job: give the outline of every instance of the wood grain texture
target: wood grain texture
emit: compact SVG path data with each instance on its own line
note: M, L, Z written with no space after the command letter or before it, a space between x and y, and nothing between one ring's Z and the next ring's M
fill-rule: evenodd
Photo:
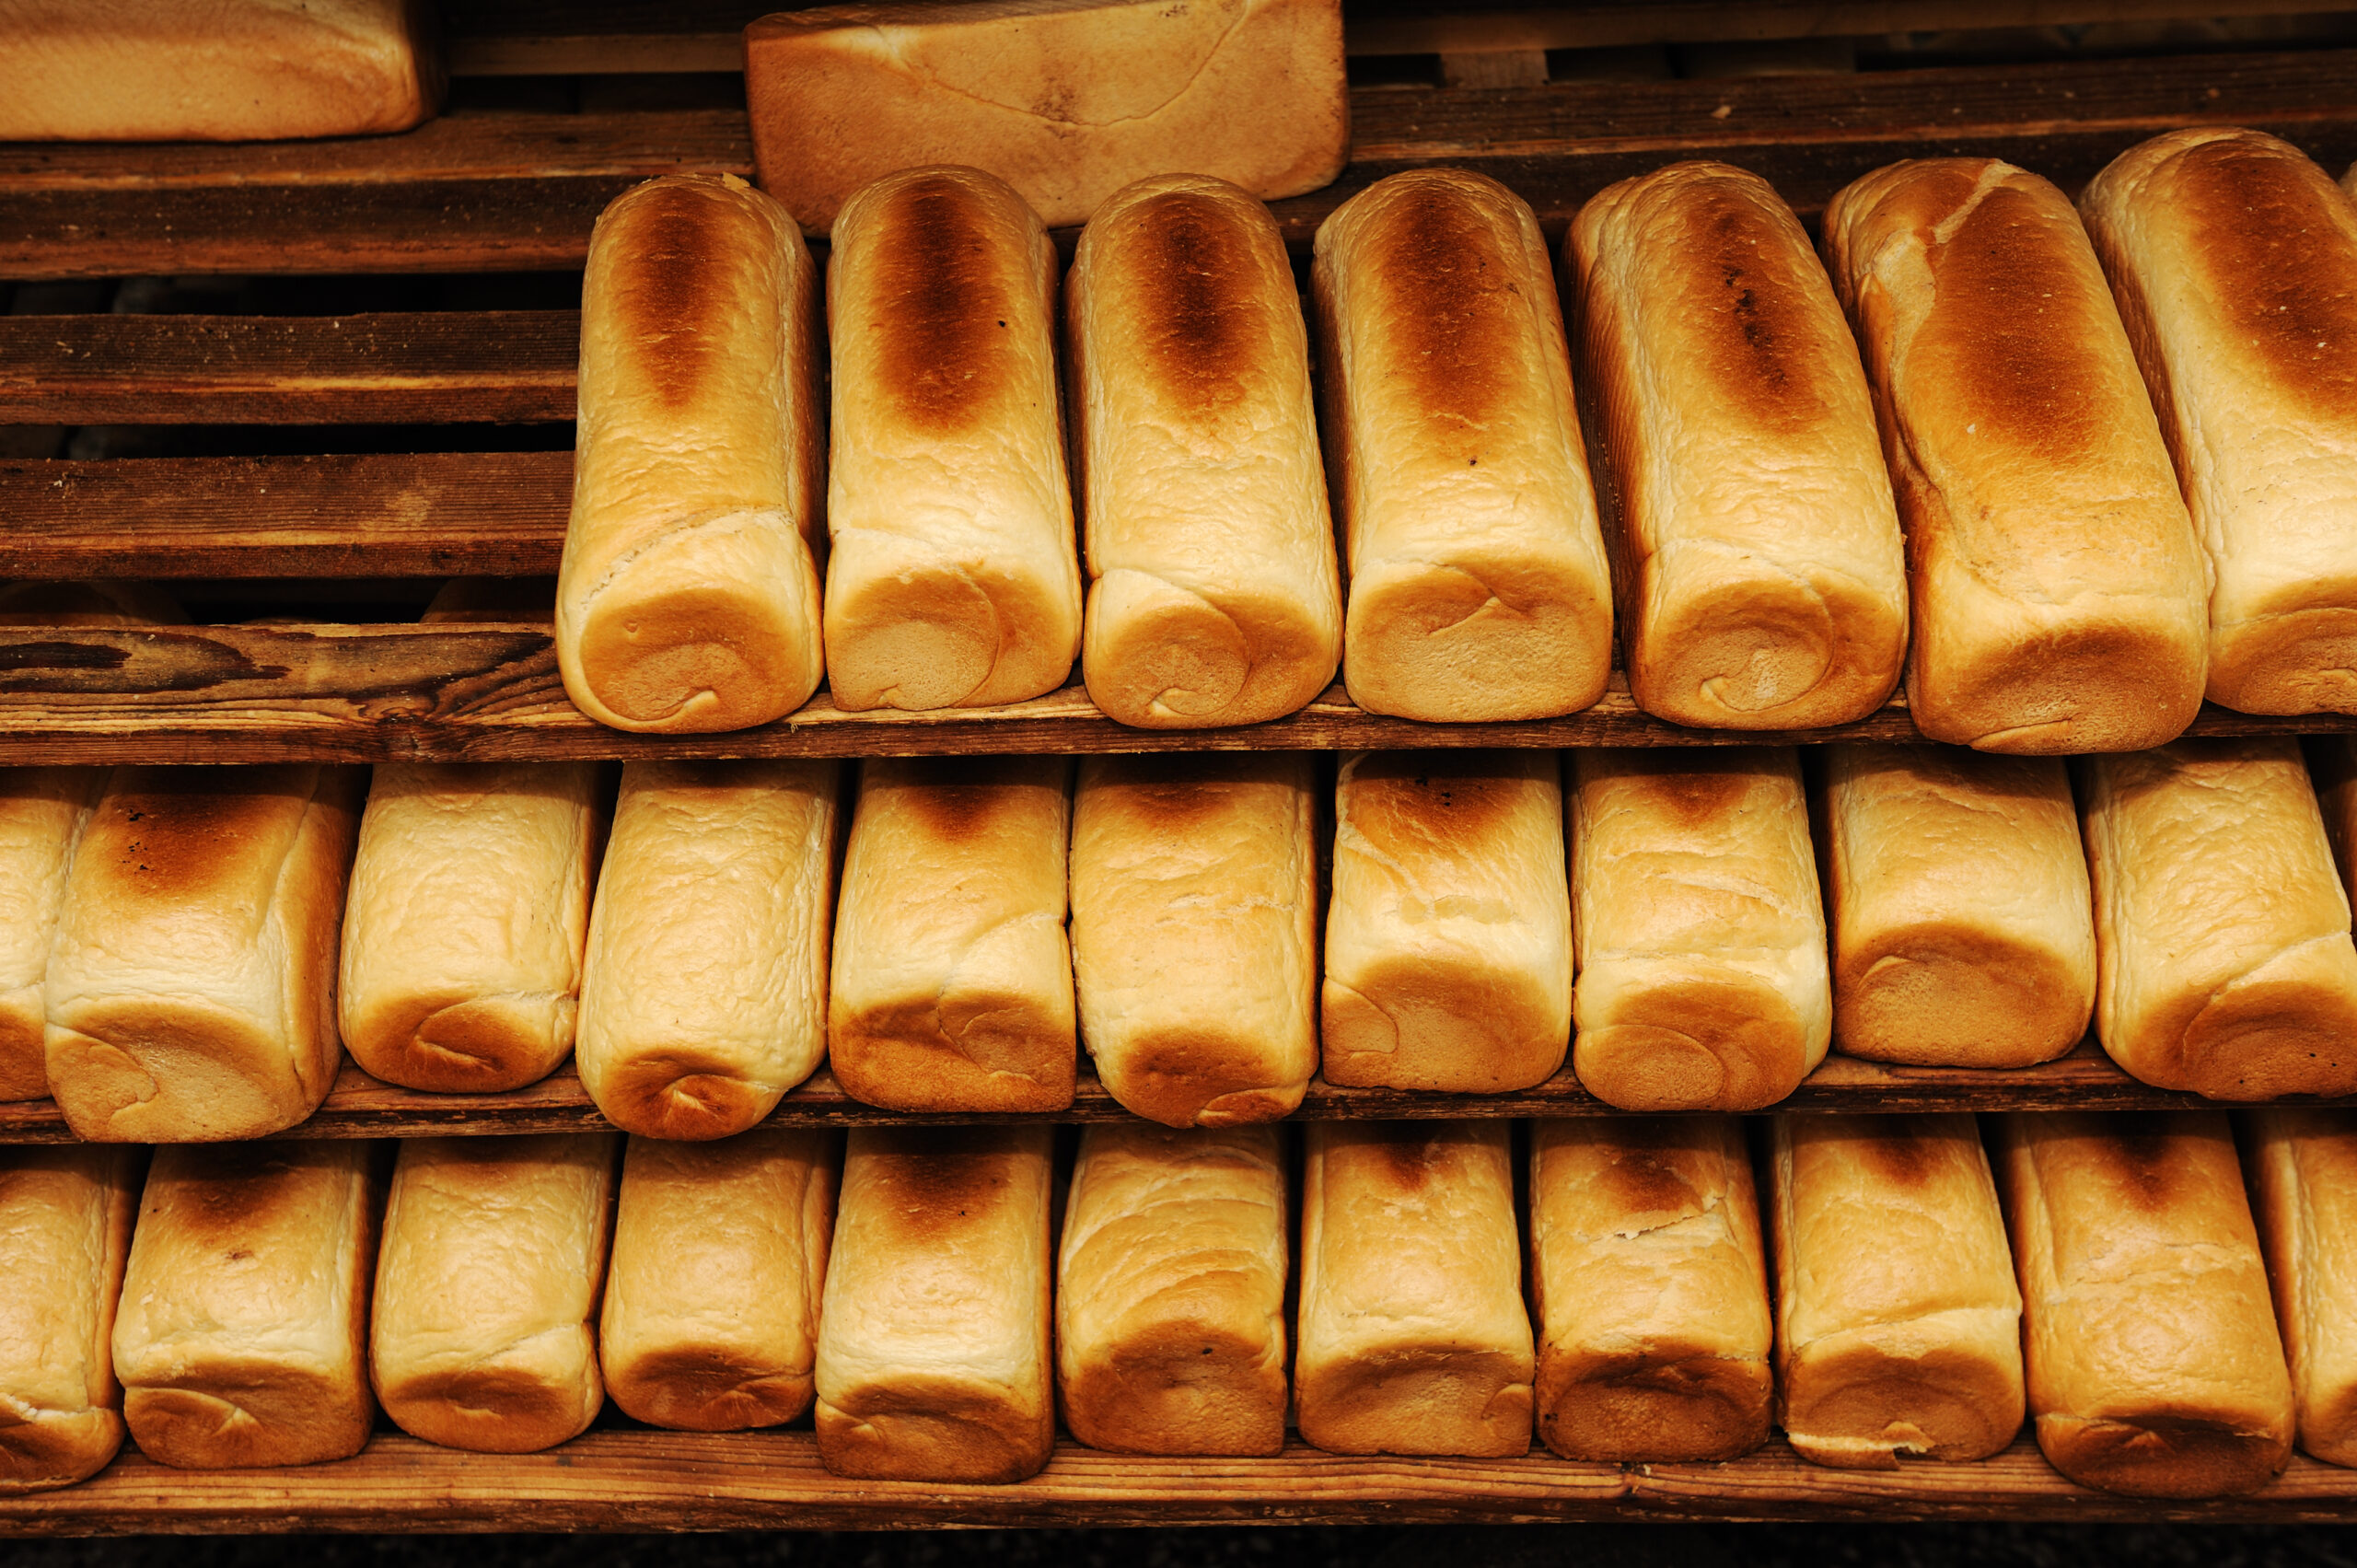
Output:
M1333 1457L1294 1442L1278 1457L1256 1459L1165 1459L1109 1454L1062 1443L1039 1476L1011 1486L842 1481L823 1470L807 1431L696 1434L598 1429L551 1451L524 1457L464 1454L385 1433L351 1461L273 1470L172 1471L130 1451L82 1486L0 1501L0 1537L189 1532L681 1530L778 1527L858 1529L1166 1525L1249 1521L1295 1524L1504 1523L1596 1519L1934 1519L2330 1521L2357 1517L2357 1474L2296 1457L2284 1476L2254 1497L2159 1504L2087 1491L2061 1479L2026 1440L1980 1464L1910 1463L1895 1471L1830 1470L1805 1464L1780 1442L1724 1464L1625 1466L1569 1462L1542 1454L1504 1460Z
M571 500L573 455L560 451L129 459L88 461L0 461L0 578L371 578L454 575L532 575L557 570Z

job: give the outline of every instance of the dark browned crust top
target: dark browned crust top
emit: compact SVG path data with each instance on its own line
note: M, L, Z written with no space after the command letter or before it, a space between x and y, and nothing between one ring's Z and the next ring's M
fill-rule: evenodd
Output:
M1015 343L1006 281L1014 262L1004 252L1010 237L966 184L945 173L911 180L888 192L862 243L874 275L868 298L876 315L863 325L874 348L876 373L901 420L916 432L944 436L970 428L987 414L1012 377Z
M1152 197L1136 208L1125 261L1132 281L1136 346L1140 359L1168 401L1182 412L1207 416L1224 413L1243 400L1260 373L1266 343L1256 299L1264 280L1241 215L1230 204L1201 192L1177 191Z
M1396 387L1415 401L1430 425L1454 426L1468 465L1477 464L1499 429L1523 384L1534 317L1519 257L1501 243L1503 236L1470 193L1438 180L1423 180L1382 210L1363 264L1387 299L1380 330L1391 340Z
M87 828L80 854L98 857L114 885L136 896L166 901L195 898L244 875L249 868L241 863L257 842L284 830L290 801L308 805L319 785L318 770L296 764L233 768L129 768L117 774Z
M730 258L744 243L742 229L751 216L714 183L665 180L633 192L618 232L600 238L610 253L607 276L614 310L632 346L629 360L666 410L684 410L696 401L720 362L732 350L731 322L743 319L756 303L736 297L742 273Z
M1764 205L1761 194L1724 179L1694 182L1680 214L1683 232L1678 250L1690 282L1684 303L1691 308L1688 350L1740 413L1762 428L1790 430L1822 417L1827 404L1815 387L1823 361L1822 333L1811 330L1810 318L1820 310L1807 274L1818 266L1790 221Z

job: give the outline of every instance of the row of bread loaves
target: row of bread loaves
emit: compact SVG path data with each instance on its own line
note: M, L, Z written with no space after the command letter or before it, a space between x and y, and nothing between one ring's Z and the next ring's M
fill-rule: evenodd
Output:
M1780 1117L1765 1126L1766 1240L1740 1121L1602 1117L1533 1124L1527 1250L1518 1229L1508 1123L1309 1123L1300 1190L1297 1315L1287 1377L1288 1196L1278 1130L1092 1126L1083 1133L1052 1256L1051 1133L1044 1128L854 1130L840 1169L830 1133L764 1132L703 1146L631 1141L605 1269L611 1137L420 1140L401 1145L377 1242L380 1145L282 1143L158 1151L132 1228L138 1155L123 1148L17 1152L0 1168L0 1254L31 1288L0 1304L0 1490L65 1484L102 1466L127 1428L151 1458L197 1468L316 1462L357 1451L378 1400L399 1426L436 1443L496 1452L543 1448L580 1433L609 1391L627 1414L658 1425L710 1432L783 1423L811 1407L828 1468L861 1479L1018 1481L1048 1459L1058 1415L1085 1445L1167 1456L1274 1454L1293 1416L1305 1441L1334 1452L1509 1456L1539 1440L1567 1458L1645 1463L1733 1458L1781 1425L1805 1458L1848 1468L1985 1458L2013 1442L2026 1412L2049 1459L2076 1481L2145 1496L2247 1492L2281 1470L2293 1442L2334 1463L2357 1456L2357 1365L2338 1348L2351 1326L2340 1231L2357 1127L2346 1114L2258 1112L2243 1143L2258 1223L2222 1116L2014 1115L1996 1124L1993 1168L1969 1117Z

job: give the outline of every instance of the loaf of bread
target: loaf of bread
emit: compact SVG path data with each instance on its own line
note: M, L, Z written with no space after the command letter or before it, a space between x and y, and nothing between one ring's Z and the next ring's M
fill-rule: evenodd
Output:
M1086 757L1078 768L1071 855L1072 935L1081 1038L1105 1086L1125 1109L1169 1126L1216 1125L1278 1120L1296 1109L1318 1065L1316 921L1317 862L1311 756L1298 752L1263 751Z
M1538 1435L1550 1450L1567 1458L1611 1463L1724 1459L1747 1452L1765 1439L1769 1425L1772 1329L1753 1177L1740 1121L1727 1118L1585 1117L1532 1122L1529 1195L1531 1299L1538 1323L1537 1397Z
M1306 1124L1296 1393L1298 1427L1304 1441L1332 1452L1497 1457L1523 1455L1531 1441L1534 1342L1523 1290L1509 1124L1495 1120L1416 1122L1315 1121Z
M401 1142L385 1211L383 1246L375 1289L369 1370L383 1409L403 1431L435 1444L482 1452L530 1453L563 1442L586 1429L603 1403L594 1324L606 1263L619 1137L597 1133L412 1138Z
M1611 1105L1632 1110L1754 1110L1787 1097L1827 1053L1832 1018L1825 935L1805 803L1794 752L1788 749L1728 748L1633 750L1579 749L1568 752L1572 889L1576 953L1574 1070L1585 1087Z
M833 362L828 519L832 542L824 588L826 659L833 704L847 710L992 705L1034 698L1065 684L1080 648L1082 598L1070 492L1065 470L1056 355L1058 257L1036 215L1005 182L974 168L934 166L888 175L855 194L833 224L828 275L828 317Z
M1771 1119L1769 1214L1776 1275L1778 1402L1782 1424L1796 1452L1817 1463L1845 1468L1897 1469L1901 1455L1955 1461L1982 1458L2008 1446L2025 1416L2020 1295L1990 1166L1972 1115L1782 1115Z
M827 1029L830 1069L843 1091L869 1104L919 1111L1051 1111L1071 1105L1075 1085L1076 1029L1071 954L1065 930L1071 769L1066 758L972 757L864 761L836 914Z
M601 771L596 763L381 763L374 769L345 904L338 1004L343 1040L357 1064L377 1077L409 1088L459 1092L509 1090L543 1078L571 1053L595 865L602 835ZM527 590L494 580L458 580L443 588L423 619L429 623L507 620L549 622L552 612Z
M2357 1094L2357 946L2352 946L2351 910L2296 739L2189 740L2148 752L2086 758L2080 765L2080 806L2092 884L2099 962L2096 1029L2107 1052L2140 1081L2227 1100L2264 1100L2289 1094Z
M2242 1155L2293 1385L2299 1448L2315 1458L2343 1466L2357 1464L2357 1255L2350 1245L2357 1234L2357 1120L2345 1111L2271 1107L2245 1114Z
M146 1458L176 1468L210 1469L310 1464L349 1458L365 1446L375 1416L366 1363L371 1271L376 1263L383 1146L365 1141L317 1140L158 1147L148 1172L113 1328L112 1356L130 1433Z
M1858 353L1830 285L1797 218L1764 179L1721 162L1683 162L1610 186L1583 206L1567 239L1566 269L1576 280L1583 389L1594 412L1632 696L1646 712L1684 725L1747 729L1794 729L1852 722L1879 708L1900 679L1909 640L1905 550Z
M1815 753L1822 768L1817 802L1831 947L1835 1040L1845 1053L1877 1061L1976 1068L2020 1067L2060 1056L2084 1038L2094 1005L2096 968L2088 876L2066 766L2059 759L2003 757L1937 746L1833 745Z
M584 276L575 492L559 579L555 643L565 691L590 718L628 730L675 732L730 731L779 718L809 698L824 671L818 551L823 550L820 370L816 271L799 231L776 203L732 175L668 175L627 190L597 220Z
M818 1447L828 1470L858 1479L1010 1483L1037 1472L1051 1456L1054 1423L1050 1350L1050 1238L1051 1129L1042 1126L852 1128L845 1154L839 1216L826 1281L816 1365Z
M1864 177L1834 195L1823 225L1833 278L1858 331L1909 544L1913 631L1907 690L1911 718L1927 738L1997 751L2055 754L2150 748L2176 737L2195 716L2203 692L2208 632L2206 570L2134 354L2084 230L2067 199L2047 180L1992 158L1938 158L1900 162Z
M2357 334L2357 206L2299 149L2258 131L2203 126L2168 133L2125 152L2088 184L2079 205L2128 327L2211 570L2208 685L2210 700L2248 713L2357 712L2357 545L2341 522L2357 505L2357 389L2341 348Z
M2293 1437L2294 1403L2259 1248L2226 1119L2219 1112L2101 1114L2013 1113L1996 1119L1995 1155L2025 1308L2028 1404L2040 1448L2059 1470L2082 1484L2140 1496L2188 1499L2255 1491L2284 1468Z
M1317 230L1312 282L1318 317L1323 431L1338 484L1350 584L1341 669L1353 701L1367 711L1428 721L1501 721L1556 716L1590 706L1603 693L1613 650L1610 579L1573 398L1566 343L1545 241L1530 207L1494 180L1463 170L1424 168L1389 176L1345 202Z
M1084 1129L1065 1206L1056 1295L1059 1404L1074 1438L1092 1447L1167 1456L1273 1456L1283 1447L1288 1388L1284 1311L1289 1248L1285 1169L1278 1129L1265 1127L1182 1131L1120 1121Z
M1323 1075L1329 1084L1479 1093L1515 1091L1542 1082L1561 1068L1571 1036L1572 958L1559 763L1552 750L1437 750L1346 753L1338 767L1330 897L1322 990Z
M303 1121L328 1094L340 1061L333 995L339 933L363 773L355 767L293 764L249 767L122 767L112 772L73 855L44 984L46 1068L51 1091L77 1136L91 1141L179 1143L262 1137Z
M1213 180L1177 174L1132 184L1098 209L1080 238L1066 296L1073 443L1082 492L1089 581L1082 669L1091 699L1117 722L1152 727L1227 726L1272 719L1304 707L1331 681L1340 657L1342 618L1334 542L1318 447L1301 308L1283 240L1267 210L1242 192Z
M95 1473L114 1457L122 1439L121 1393L112 1367L110 1339L124 1269L144 1151L120 1144L0 1150L0 1277L9 1283L0 1294L0 1496L72 1484Z
M0 0L0 141L243 141L360 134L405 131L433 115L442 96L442 72L431 44L435 7L424 0L219 0L201 6L157 6L150 0Z
M37 1100L49 1095L44 1057L44 977L74 848L108 772L100 768L30 767L0 770L0 906L12 912L0 924L0 1101Z
M839 770L832 761L790 760L706 762L632 762L625 767L587 938L576 1055L582 1083L606 1117L623 1131L653 1137L710 1139L749 1129L823 1062Z
M634 1419L667 1428L711 1432L774 1425L799 1416L811 1404L820 1298L830 1249L840 1161L840 1139L827 1129L760 1128L714 1143L679 1143L632 1137L624 1155L598 1346L605 1385L618 1406Z
M970 4L889 0L772 14L746 28L745 54L755 159L761 181L812 232L825 231L853 192L892 170L948 161L976 165L1010 182L1052 226L1078 225L1130 181L1180 167L1230 180L1266 199L1298 194L1331 182L1347 158L1348 117L1339 0L1203 0L1179 7L1154 0L985 0Z

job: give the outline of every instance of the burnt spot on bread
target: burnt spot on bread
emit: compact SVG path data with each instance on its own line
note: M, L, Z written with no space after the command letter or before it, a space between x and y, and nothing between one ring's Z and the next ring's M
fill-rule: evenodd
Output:
M1448 1129L1413 1121L1378 1121L1361 1123L1346 1135L1396 1188L1417 1191L1429 1184L1448 1179L1457 1163L1452 1156L1452 1146L1457 1141Z
M1677 1156L1689 1151L1684 1140L1665 1139L1627 1148L1601 1170L1599 1180L1605 1197L1615 1211L1639 1215L1686 1212L1700 1207L1700 1196L1686 1172L1680 1168Z
M1353 784L1367 806L1428 820L1445 817L1452 829L1479 834L1510 819L1521 797L1522 773L1500 773L1495 763L1478 754L1438 752L1396 752L1370 755L1353 770Z
M935 175L914 180L890 192L870 245L876 277L872 331L880 377L902 419L916 430L944 435L967 428L979 420L1005 384L1010 370L1008 308L986 217L971 194L953 178Z
M1146 368L1170 401L1185 412L1206 415L1221 413L1241 401L1258 365L1260 311L1252 304L1263 283L1251 244L1237 214L1212 197L1180 191L1155 198L1139 211L1129 271L1134 280L1139 341Z
M1713 180L1697 188L1686 246L1693 260L1695 323L1708 334L1701 353L1715 382L1736 411L1763 426L1790 429L1819 413L1821 402L1812 390L1810 369L1816 345L1806 324L1814 304L1792 254L1793 236L1743 190Z
M1659 813L1666 827L1681 830L1696 830L1716 824L1741 809L1751 793L1753 781L1747 772L1681 766L1677 771L1656 773L1647 781L1647 793L1652 808Z
M741 270L730 264L725 230L736 210L701 184L663 182L644 189L630 210L631 222L614 247L612 288L635 344L631 358L663 408L680 409L694 401L729 345L728 319L745 303L733 296Z
M2326 180L2302 159L2235 140L2206 143L2184 154L2169 200L2188 212L2198 236L2187 251L2233 326L2233 338L2256 354L2281 385L2327 417L2357 418L2357 243L2331 221L2327 203L2338 199Z
M225 1261L250 1256L256 1241L287 1208L293 1187L317 1157L282 1142L209 1144L196 1157L175 1162L174 1180L162 1190L174 1228L190 1243L218 1252Z
M878 1151L890 1160L882 1185L904 1231L917 1236L954 1232L960 1222L989 1211L1005 1193L1013 1182L1003 1141L980 1129L924 1129L919 1139L894 1138Z
M1882 1187L1897 1190L1912 1190L1929 1186L1950 1164L1946 1140L1911 1118L1876 1118L1864 1124L1853 1144L1854 1156L1864 1171Z
M2107 1186L2115 1198L2148 1214L2165 1211L2174 1206L2188 1179L2188 1162L2182 1142L2184 1129L2165 1116L2130 1113L2112 1120L2104 1136L2095 1142L2095 1160L2105 1171Z
M1386 280L1398 304L1385 318L1405 389L1433 424L1456 424L1474 445L1461 451L1469 466L1480 465L1479 438L1486 435L1513 386L1531 314L1492 230L1464 198L1436 182L1421 182L1399 202L1378 242L1369 275Z
M281 768L235 769L145 769L130 776L129 786L106 797L86 840L88 849L108 856L117 878L137 893L163 899L192 898L246 872L251 845L285 831L290 805L310 797L309 770Z

